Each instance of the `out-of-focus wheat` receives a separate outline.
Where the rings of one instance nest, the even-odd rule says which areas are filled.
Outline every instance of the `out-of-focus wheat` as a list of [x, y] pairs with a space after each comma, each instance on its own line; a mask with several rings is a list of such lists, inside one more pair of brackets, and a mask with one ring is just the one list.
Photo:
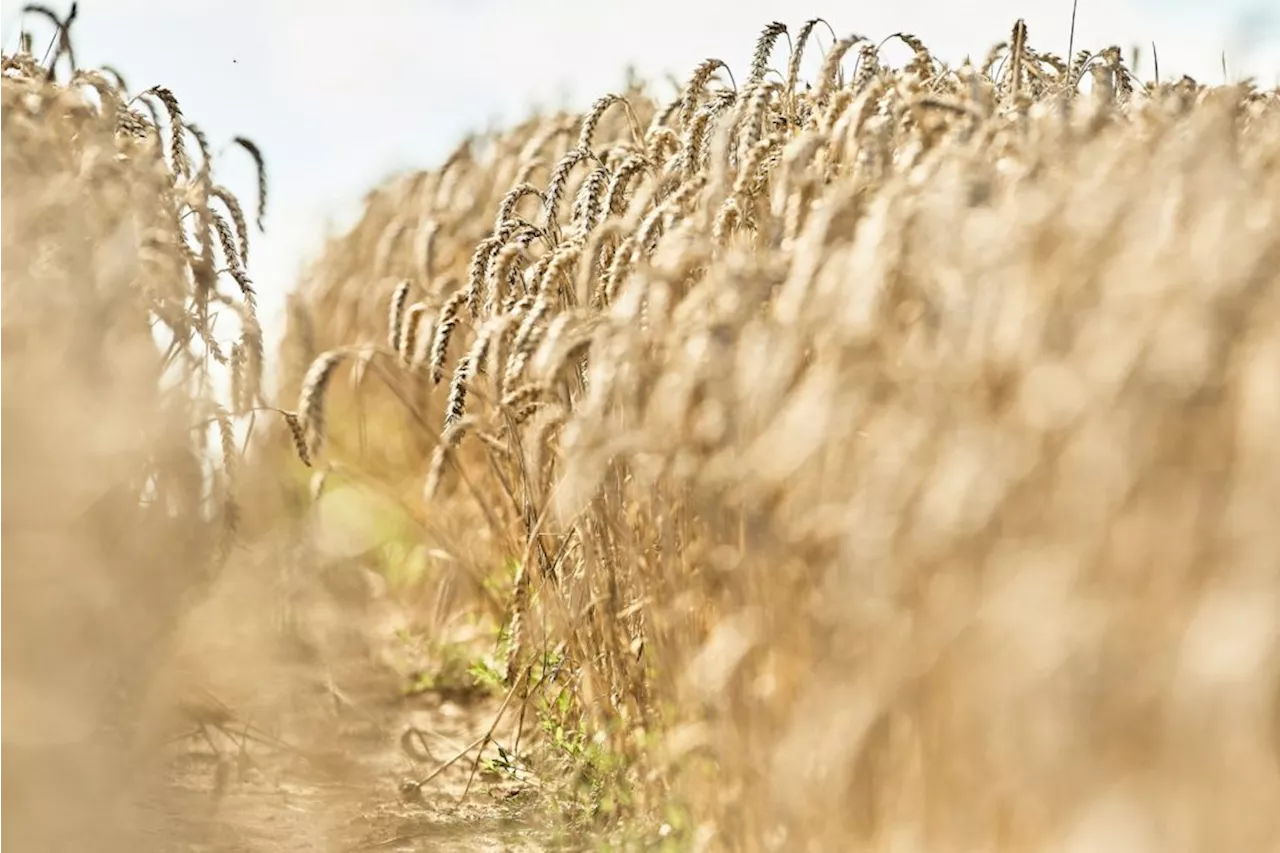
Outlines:
[[[159, 88], [132, 99], [116, 78], [84, 69], [60, 83], [28, 53], [3, 56], [3, 197], [4, 667], [5, 839], [24, 849], [138, 849], [121, 796], [137, 793], [137, 764], [126, 750], [142, 734], [132, 730], [169, 637], [185, 609], [213, 577], [237, 535], [235, 418], [260, 402], [262, 347], [250, 282], [244, 270], [248, 233], [238, 200], [214, 182], [207, 155], [193, 168], [184, 145], [189, 128], [173, 93]], [[139, 107], [151, 96], [162, 102], [172, 125], [159, 128]], [[232, 216], [233, 232], [213, 208], [215, 200]], [[237, 399], [224, 400], [228, 369]], [[230, 334], [235, 358], [225, 354]]]
[[[405, 278], [438, 313], [430, 360], [400, 359], [379, 392], [356, 398], [329, 383], [325, 451], [315, 462], [353, 467], [414, 507], [433, 543], [479, 571], [520, 560], [511, 606], [513, 679], [540, 649], [566, 649], [575, 708], [632, 762], [619, 781], [635, 803], [684, 802], [703, 836], [729, 849], [1038, 849], [1064, 840], [1075, 849], [1253, 849], [1279, 834], [1280, 537], [1270, 515], [1280, 495], [1280, 96], [1249, 87], [1139, 82], [1114, 49], [1065, 61], [1036, 50], [1022, 21], [981, 66], [946, 67], [909, 33], [910, 64], [895, 70], [860, 36], [839, 40], [807, 87], [794, 61], [779, 87], [766, 68], [785, 29], [769, 25], [741, 89], [710, 59], [665, 107], [638, 89], [598, 101], [586, 116], [549, 115], [463, 146], [440, 169], [401, 177], [372, 194], [363, 221], [333, 244], [302, 284], [295, 305], [315, 351], [376, 343], [386, 337], [386, 290], [368, 287], [370, 276]], [[378, 422], [377, 441], [355, 446], [353, 419]]]

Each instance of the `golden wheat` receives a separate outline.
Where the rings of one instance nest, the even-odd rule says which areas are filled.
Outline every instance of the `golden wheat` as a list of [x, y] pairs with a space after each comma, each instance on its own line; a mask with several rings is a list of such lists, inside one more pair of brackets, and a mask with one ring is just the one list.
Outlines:
[[[1275, 753], [1277, 541], [1265, 511], [1280, 495], [1274, 398], [1280, 257], [1280, 95], [1252, 87], [1138, 80], [1117, 47], [1061, 58], [1033, 49], [1024, 21], [976, 64], [946, 65], [914, 34], [834, 37], [813, 80], [801, 85], [802, 54], [821, 18], [799, 29], [775, 82], [769, 66], [787, 27], [773, 22], [760, 35], [743, 88], [712, 82], [726, 64], [710, 58], [661, 101], [639, 87], [596, 100], [582, 116], [546, 115], [460, 147], [440, 169], [394, 180], [371, 195], [366, 214], [300, 285], [301, 328], [328, 354], [292, 366], [308, 424], [342, 348], [386, 334], [383, 310], [364, 285], [369, 276], [405, 275], [435, 316], [421, 397], [403, 393], [416, 379], [403, 320], [390, 325], [404, 375], [387, 377], [390, 390], [329, 406], [335, 436], [378, 416], [379, 453], [344, 449], [342, 458], [393, 494], [421, 493], [419, 511], [484, 535], [433, 533], [430, 545], [476, 567], [517, 563], [508, 609], [507, 676], [513, 685], [534, 665], [533, 649], [564, 651], [574, 712], [623, 763], [610, 780], [640, 814], [679, 802], [703, 843], [722, 849], [1046, 848], [1060, 841], [1105, 848], [1131, 827], [1154, 826], [1151, 846], [1193, 846], [1165, 816], [1177, 805], [1187, 832], [1225, 848], [1251, 848], [1280, 831]], [[912, 51], [900, 70], [880, 54], [893, 39]], [[391, 412], [412, 398], [414, 410], [400, 442]], [[1234, 656], [1214, 645], [1229, 625], [1242, 626]]]
[[[248, 273], [248, 229], [235, 195], [215, 182], [207, 139], [186, 120], [174, 92], [158, 86], [132, 97], [118, 74], [76, 68], [69, 32], [75, 4], [65, 20], [40, 6], [27, 9], [56, 23], [58, 47], [46, 65], [27, 52], [3, 56], [3, 300], [5, 591], [4, 617], [5, 780], [18, 796], [6, 796], [6, 840], [31, 849], [136, 849], [142, 841], [128, 816], [147, 781], [138, 771], [153, 736], [140, 721], [158, 670], [187, 610], [217, 576], [243, 535], [239, 489], [245, 473], [236, 422], [260, 397], [263, 347]], [[199, 169], [193, 168], [185, 144], [190, 131], [200, 150]], [[149, 100], [162, 104], [170, 126], [164, 135]], [[213, 263], [213, 244], [223, 248], [225, 269]], [[63, 57], [72, 69], [64, 83], [56, 74]], [[227, 212], [235, 228], [210, 206], [215, 199]]]

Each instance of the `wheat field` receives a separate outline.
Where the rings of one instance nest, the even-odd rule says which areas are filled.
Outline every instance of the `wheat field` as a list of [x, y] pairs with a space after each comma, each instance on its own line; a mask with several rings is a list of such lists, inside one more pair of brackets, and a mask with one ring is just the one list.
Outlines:
[[[219, 185], [203, 135], [163, 87], [134, 96], [110, 70], [73, 72], [71, 40], [42, 66], [28, 51], [4, 58], [5, 840], [120, 827], [121, 849], [192, 842], [174, 821], [147, 821], [176, 758], [156, 745], [161, 718], [200, 725], [245, 718], [241, 704], [218, 715], [164, 678], [197, 612], [256, 719], [343, 704], [362, 679], [390, 670], [418, 685], [382, 709], [415, 770], [376, 769], [340, 807], [325, 801], [330, 820], [296, 847], [242, 832], [230, 846], [189, 849], [434, 849], [415, 820], [447, 799], [455, 849], [743, 850], [1272, 850], [1280, 837], [1280, 91], [1138, 77], [1118, 46], [1062, 58], [1037, 50], [1023, 23], [975, 60], [948, 67], [915, 35], [841, 36], [824, 19], [763, 28], [749, 68], [708, 59], [673, 87], [637, 80], [582, 112], [539, 115], [499, 133], [465, 139], [439, 168], [401, 175], [370, 193], [360, 221], [332, 240], [289, 297], [288, 326], [278, 351], [264, 346], [249, 275], [249, 243], [267, 202], [268, 153], [240, 138], [227, 156], [252, 157], [260, 171], [240, 196]], [[460, 710], [464, 743], [429, 755], [411, 743]], [[304, 680], [259, 665], [291, 643], [307, 647]], [[347, 751], [338, 720], [278, 735]], [[528, 829], [504, 840], [468, 834], [468, 825], [508, 818]], [[358, 578], [376, 605], [348, 603], [333, 585]], [[360, 811], [373, 833], [354, 839], [333, 809]], [[889, 44], [906, 47], [903, 66], [885, 59]]]

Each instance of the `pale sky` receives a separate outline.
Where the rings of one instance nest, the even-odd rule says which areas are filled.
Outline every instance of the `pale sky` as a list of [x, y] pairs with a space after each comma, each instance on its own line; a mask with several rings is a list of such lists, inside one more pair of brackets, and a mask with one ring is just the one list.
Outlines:
[[[877, 39], [899, 30], [915, 34], [946, 60], [979, 57], [1023, 16], [1034, 47], [1066, 55], [1071, 11], [1070, 0], [905, 0], [895, 3], [853, 3], [830, 0], [560, 0], [363, 0], [351, 4], [322, 0], [82, 0], [73, 33], [81, 66], [114, 65], [135, 92], [160, 84], [174, 90], [188, 118], [202, 127], [217, 150], [238, 133], [256, 140], [266, 156], [270, 183], [267, 234], [251, 233], [250, 274], [260, 289], [264, 323], [274, 327], [302, 262], [320, 250], [327, 229], [353, 221], [364, 193], [397, 169], [436, 166], [468, 131], [482, 129], [495, 119], [517, 120], [536, 105], [586, 105], [596, 96], [621, 87], [628, 62], [647, 75], [674, 72], [683, 79], [703, 58], [721, 57], [741, 79], [760, 28], [775, 19], [795, 30], [809, 17], [824, 16], [841, 36], [856, 33]], [[1183, 0], [1080, 0], [1075, 48], [1141, 44], [1147, 62], [1155, 41], [1164, 77], [1185, 73], [1208, 82], [1221, 81], [1224, 50], [1230, 78], [1254, 75], [1263, 86], [1275, 86], [1280, 75], [1280, 13], [1263, 0], [1194, 3]], [[253, 173], [242, 152], [232, 150], [217, 168], [222, 181], [248, 201], [255, 197]], [[6, 50], [16, 49], [23, 0], [0, 0], [0, 34]], [[38, 54], [51, 33], [47, 23], [32, 19]], [[47, 0], [59, 12], [70, 4]], [[818, 29], [824, 49], [831, 36]]]

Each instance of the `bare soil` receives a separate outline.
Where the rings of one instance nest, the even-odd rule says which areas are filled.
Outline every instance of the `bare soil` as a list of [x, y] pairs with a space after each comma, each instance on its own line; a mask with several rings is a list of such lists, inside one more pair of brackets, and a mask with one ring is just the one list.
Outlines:
[[[416, 791], [405, 782], [423, 779], [484, 735], [498, 708], [490, 701], [453, 702], [429, 695], [404, 697], [394, 679], [385, 675], [369, 679], [343, 701], [316, 691], [313, 714], [290, 719], [283, 733], [291, 748], [249, 741], [242, 746], [222, 732], [188, 737], [172, 757], [160, 805], [171, 832], [190, 851], [261, 853], [295, 851], [542, 850], [546, 834], [539, 831], [533, 790], [480, 771], [472, 778], [474, 750]], [[400, 746], [403, 735], [413, 729], [414, 744], [414, 756]], [[227, 728], [235, 737], [241, 731], [234, 723]]]
[[[482, 769], [473, 750], [457, 758], [490, 730], [502, 699], [476, 691], [406, 691], [414, 667], [433, 667], [431, 659], [414, 659], [400, 632], [410, 622], [405, 607], [357, 582], [363, 570], [346, 564], [336, 572], [341, 584], [315, 582], [295, 606], [295, 628], [282, 634], [278, 626], [237, 616], [254, 597], [252, 582], [231, 580], [189, 628], [202, 661], [197, 707], [213, 696], [215, 708], [225, 704], [237, 718], [207, 736], [193, 725], [168, 751], [164, 785], [155, 804], [170, 837], [178, 838], [183, 849], [205, 853], [278, 853], [310, 851], [532, 851], [545, 849], [547, 834], [534, 789]], [[263, 729], [261, 740], [244, 738], [245, 724]], [[505, 740], [515, 715], [508, 715], [498, 730]], [[227, 628], [240, 622], [239, 636]]]

